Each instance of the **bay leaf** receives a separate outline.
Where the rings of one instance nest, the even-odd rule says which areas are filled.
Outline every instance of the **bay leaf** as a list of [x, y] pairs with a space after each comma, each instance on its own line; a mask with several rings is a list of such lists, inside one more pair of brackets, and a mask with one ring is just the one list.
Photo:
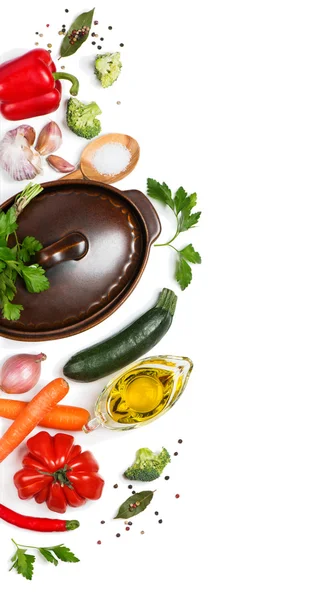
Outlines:
[[74, 44], [70, 44], [69, 36], [73, 30], [78, 30], [85, 26], [91, 27], [95, 8], [94, 8], [88, 12], [83, 13], [76, 18], [69, 28], [62, 42], [60, 50], [60, 57], [67, 57], [73, 55], [81, 46], [87, 39], [89, 35], [90, 31], [80, 39], [75, 42]]
[[[144, 511], [151, 501], [153, 497], [154, 492], [150, 491], [144, 491], [132, 495], [121, 505], [115, 518], [116, 519], [120, 518], [125, 519], [129, 519]], [[140, 502], [140, 505], [135, 508], [130, 507], [130, 504], [136, 504], [136, 502]]]

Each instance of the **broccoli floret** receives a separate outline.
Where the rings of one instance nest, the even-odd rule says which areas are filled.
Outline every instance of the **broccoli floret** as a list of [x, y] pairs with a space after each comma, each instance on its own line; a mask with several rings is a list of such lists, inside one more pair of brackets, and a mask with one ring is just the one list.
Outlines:
[[149, 448], [140, 448], [136, 454], [136, 459], [133, 465], [126, 470], [124, 474], [129, 480], [152, 481], [159, 478], [167, 464], [171, 461], [170, 456], [168, 452], [164, 447], [159, 454], [153, 453]]
[[68, 101], [66, 118], [68, 127], [77, 135], [85, 138], [90, 139], [98, 135], [101, 130], [101, 122], [95, 117], [102, 112], [99, 107], [94, 101], [89, 104], [84, 104], [76, 98], [70, 98]]
[[119, 51], [114, 53], [106, 53], [97, 55], [95, 61], [94, 68], [95, 66], [95, 73], [97, 77], [100, 81], [103, 88], [106, 88], [112, 85], [117, 79], [121, 71], [122, 65]]

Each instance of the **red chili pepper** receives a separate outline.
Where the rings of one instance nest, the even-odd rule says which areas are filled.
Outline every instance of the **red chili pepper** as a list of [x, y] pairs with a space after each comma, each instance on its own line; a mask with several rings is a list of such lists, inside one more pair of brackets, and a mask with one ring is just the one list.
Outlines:
[[42, 431], [28, 440], [27, 445], [29, 452], [23, 459], [23, 468], [14, 475], [14, 483], [18, 490], [18, 494], [21, 499], [29, 499], [33, 497], [37, 503], [46, 502], [49, 509], [64, 514], [68, 505], [74, 507], [82, 506], [87, 499], [94, 500], [101, 498], [104, 481], [98, 474], [99, 466], [92, 454], [88, 451], [81, 452], [81, 446], [75, 445], [73, 436], [61, 433], [51, 436], [48, 432]]
[[22, 515], [0, 504], [0, 518], [7, 522], [20, 528], [43, 532], [61, 532], [73, 530], [79, 527], [79, 522], [75, 520], [67, 520], [43, 518], [34, 517]]
[[57, 72], [48, 50], [37, 48], [15, 59], [6, 62], [0, 65], [0, 112], [7, 120], [19, 120], [47, 114], [56, 110], [59, 106], [61, 98], [61, 83], [58, 79], [68, 79], [72, 84], [70, 91], [71, 95], [76, 96], [79, 88], [79, 82], [74, 76], [63, 72]]

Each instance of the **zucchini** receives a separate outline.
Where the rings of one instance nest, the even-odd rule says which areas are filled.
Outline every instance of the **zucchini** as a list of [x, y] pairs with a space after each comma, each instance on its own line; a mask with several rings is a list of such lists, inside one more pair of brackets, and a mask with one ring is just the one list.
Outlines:
[[73, 380], [83, 382], [90, 382], [108, 375], [126, 366], [135, 361], [156, 345], [166, 333], [171, 325], [176, 306], [177, 296], [172, 291], [164, 287], [155, 306], [145, 313], [139, 318], [117, 334], [103, 341], [81, 351], [72, 356], [65, 365], [63, 371], [65, 376]]

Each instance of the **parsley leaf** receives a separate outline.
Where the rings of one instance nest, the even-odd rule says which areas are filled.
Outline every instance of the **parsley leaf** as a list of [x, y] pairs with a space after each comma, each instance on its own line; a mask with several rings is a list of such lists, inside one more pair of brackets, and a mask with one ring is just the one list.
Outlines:
[[21, 574], [27, 579], [32, 579], [34, 568], [35, 556], [31, 554], [26, 554], [28, 548], [38, 551], [43, 558], [48, 562], [49, 562], [56, 566], [60, 563], [57, 558], [61, 561], [74, 563], [79, 562], [79, 559], [72, 553], [70, 549], [61, 544], [53, 547], [43, 547], [25, 546], [18, 544], [12, 539], [12, 541], [16, 547], [16, 551], [11, 559], [12, 563], [10, 570], [16, 569], [17, 573]]
[[186, 260], [180, 255], [177, 261], [176, 270], [176, 279], [180, 285], [181, 289], [184, 290], [190, 283], [192, 279], [192, 271], [190, 266]]
[[[29, 292], [38, 293], [49, 288], [49, 282], [46, 276], [43, 268], [36, 264], [27, 266], [26, 264], [35, 253], [42, 248], [42, 244], [32, 236], [26, 236], [20, 244], [16, 232], [18, 227], [17, 218], [20, 213], [35, 196], [41, 192], [43, 188], [38, 184], [33, 184], [30, 182], [21, 193], [17, 195], [13, 206], [5, 212], [0, 209], [0, 308], [3, 318], [10, 320], [18, 320], [23, 309], [23, 305], [11, 303], [17, 292], [15, 283], [18, 274], [24, 280], [26, 287]], [[9, 238], [14, 232], [16, 244], [14, 245]]]
[[187, 193], [184, 189], [183, 187], [180, 187], [175, 194], [174, 199], [175, 210], [176, 214], [179, 214], [182, 210], [188, 206], [189, 202]]
[[28, 266], [21, 266], [20, 273], [24, 280], [27, 290], [32, 293], [38, 293], [47, 290], [49, 287], [49, 281], [45, 275], [44, 276], [45, 271], [42, 267], [36, 264]]
[[79, 560], [70, 550], [70, 549], [61, 544], [61, 545], [56, 546], [49, 548], [48, 549], [48, 550], [52, 550], [61, 561], [66, 562], [79, 562]]
[[30, 554], [26, 554], [26, 549], [24, 549], [17, 547], [17, 551], [11, 559], [13, 563], [12, 568], [16, 569], [17, 573], [20, 574], [27, 579], [30, 580], [32, 579], [34, 568], [35, 556]]
[[161, 184], [154, 179], [148, 178], [147, 183], [147, 192], [149, 196], [166, 204], [174, 211], [174, 202], [172, 198], [172, 194], [166, 183], [164, 182]]
[[179, 232], [187, 231], [189, 229], [195, 226], [198, 222], [202, 212], [198, 212], [190, 214], [190, 210], [186, 210], [181, 213], [181, 218], [179, 224]]
[[0, 247], [0, 260], [8, 262], [13, 261], [14, 261], [14, 255], [9, 247]]
[[199, 253], [195, 251], [194, 247], [190, 244], [181, 250], [179, 252], [182, 257], [189, 262], [196, 264], [200, 264], [201, 262], [201, 257]]
[[147, 194], [152, 198], [160, 201], [170, 207], [174, 213], [176, 218], [176, 233], [168, 242], [161, 244], [154, 244], [157, 246], [168, 246], [175, 250], [178, 254], [175, 277], [183, 291], [190, 283], [192, 279], [192, 271], [189, 263], [196, 264], [201, 264], [201, 258], [198, 252], [193, 248], [191, 243], [180, 251], [171, 244], [177, 238], [179, 234], [193, 228], [199, 221], [202, 212], [191, 212], [197, 203], [197, 193], [188, 194], [183, 187], [179, 187], [173, 196], [166, 183], [160, 183], [153, 179], [147, 178]]
[[32, 236], [28, 236], [23, 239], [18, 254], [20, 259], [24, 262], [28, 262], [31, 257], [32, 256], [38, 251], [42, 249], [42, 244]]
[[13, 205], [5, 214], [2, 210], [0, 213], [0, 238], [6, 238], [18, 228], [16, 221], [16, 211]]
[[46, 548], [38, 548], [39, 552], [47, 561], [52, 563], [56, 566], [58, 565], [58, 561], [51, 551]]
[[5, 319], [12, 320], [17, 320], [20, 318], [20, 314], [23, 309], [23, 306], [19, 304], [13, 304], [7, 300], [6, 299], [3, 303], [2, 314]]

